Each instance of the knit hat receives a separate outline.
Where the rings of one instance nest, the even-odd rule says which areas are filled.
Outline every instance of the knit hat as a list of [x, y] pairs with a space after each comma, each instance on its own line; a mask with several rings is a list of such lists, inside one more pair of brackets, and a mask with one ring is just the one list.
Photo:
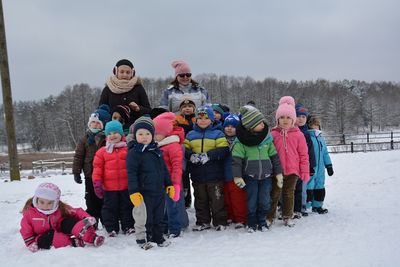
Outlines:
[[236, 128], [239, 123], [239, 117], [235, 114], [231, 114], [227, 116], [224, 121], [223, 126], [224, 128], [228, 126], [232, 126]]
[[[50, 183], [46, 182], [39, 185], [35, 191], [33, 199], [33, 206], [39, 210], [41, 212], [48, 215], [53, 213], [58, 209], [61, 193], [61, 192], [57, 185]], [[43, 210], [39, 209], [37, 205], [38, 199], [39, 198], [54, 201], [53, 206], [50, 210]]]
[[109, 121], [111, 120], [110, 109], [108, 105], [104, 104], [101, 104], [90, 116], [88, 122], [88, 128], [90, 128], [90, 123], [94, 121], [98, 122], [101, 124], [101, 128], [104, 129], [104, 125]]
[[181, 110], [184, 105], [192, 105], [195, 110], [195, 108], [196, 106], [194, 101], [190, 100], [192, 99], [184, 98], [186, 99], [183, 99], [179, 106], [179, 110]]
[[215, 111], [221, 114], [222, 115], [224, 114], [224, 110], [222, 108], [220, 104], [212, 104], [212, 106], [211, 106], [213, 110], [214, 111]]
[[213, 122], [214, 122], [215, 119], [213, 109], [209, 106], [201, 106], [203, 107], [199, 107], [196, 111], [196, 118], [202, 117], [205, 116]]
[[189, 66], [185, 61], [181, 60], [175, 60], [177, 61], [173, 61], [171, 65], [175, 70], [175, 77], [179, 75], [179, 74], [190, 73], [191, 73], [191, 70]]
[[108, 122], [105, 127], [105, 135], [107, 136], [112, 132], [116, 132], [120, 134], [122, 136], [124, 136], [123, 128], [121, 123], [119, 121], [115, 120]]
[[275, 119], [276, 117], [276, 122], [278, 122], [278, 119], [283, 116], [286, 116], [292, 119], [293, 121], [293, 126], [296, 121], [297, 116], [296, 115], [295, 104], [295, 100], [290, 96], [285, 96], [280, 99], [278, 108], [277, 109]]
[[154, 139], [154, 134], [155, 130], [154, 128], [154, 124], [150, 117], [151, 116], [145, 115], [137, 119], [131, 126], [128, 133], [133, 134], [133, 138], [136, 139], [136, 133], [138, 129], [147, 129], [152, 135]]
[[125, 123], [126, 123], [130, 120], [130, 116], [131, 110], [129, 106], [127, 105], [116, 105], [112, 110], [111, 114], [114, 114], [112, 113], [116, 112], [120, 114], [124, 122]]
[[176, 118], [176, 116], [174, 113], [170, 112], [166, 112], [162, 114], [153, 119], [155, 130], [155, 134], [159, 134], [165, 136], [169, 136], [171, 133], [173, 129], [174, 122]]
[[296, 115], [298, 117], [302, 115], [305, 115], [303, 116], [308, 117], [309, 113], [307, 108], [302, 105], [302, 104], [299, 103], [295, 105]]
[[241, 107], [239, 111], [241, 115], [241, 122], [243, 126], [244, 127], [248, 130], [252, 130], [253, 129], [259, 124], [263, 121], [266, 125], [266, 120], [264, 116], [258, 109], [253, 106], [249, 105], [244, 105], [246, 106]]

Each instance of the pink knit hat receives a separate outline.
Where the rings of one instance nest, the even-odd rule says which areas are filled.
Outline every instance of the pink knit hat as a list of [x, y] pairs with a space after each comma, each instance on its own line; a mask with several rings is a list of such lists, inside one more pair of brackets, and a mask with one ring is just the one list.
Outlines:
[[176, 116], [174, 113], [170, 112], [166, 112], [159, 115], [155, 118], [153, 120], [155, 127], [155, 134], [159, 134], [165, 136], [169, 136], [171, 133], [173, 129], [175, 118], [176, 120]]
[[293, 121], [293, 126], [296, 121], [296, 119], [295, 100], [290, 96], [284, 96], [280, 99], [279, 104], [279, 105], [277, 109], [275, 119], [276, 117], [276, 123], [278, 123], [278, 119], [283, 116], [287, 116], [291, 118]]
[[173, 61], [171, 65], [175, 70], [175, 77], [179, 75], [180, 74], [187, 73], [191, 73], [191, 70], [189, 66], [185, 61], [181, 60], [175, 60], [177, 61]]

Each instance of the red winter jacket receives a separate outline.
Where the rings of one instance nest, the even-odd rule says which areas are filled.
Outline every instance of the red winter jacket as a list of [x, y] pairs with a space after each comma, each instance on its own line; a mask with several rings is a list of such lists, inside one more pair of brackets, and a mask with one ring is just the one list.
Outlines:
[[112, 153], [108, 153], [105, 147], [100, 148], [96, 153], [93, 162], [93, 169], [92, 178], [94, 185], [96, 181], [102, 181], [103, 185], [103, 189], [106, 191], [119, 191], [128, 189], [128, 182], [126, 168], [126, 159], [128, 148], [126, 147], [114, 148]]
[[171, 178], [172, 184], [177, 185], [175, 184], [181, 185], [182, 178], [183, 158], [183, 142], [185, 138], [183, 128], [179, 127], [174, 127], [170, 135], [162, 140], [163, 141], [158, 142], [158, 145], [163, 152], [163, 158], [166, 165]]

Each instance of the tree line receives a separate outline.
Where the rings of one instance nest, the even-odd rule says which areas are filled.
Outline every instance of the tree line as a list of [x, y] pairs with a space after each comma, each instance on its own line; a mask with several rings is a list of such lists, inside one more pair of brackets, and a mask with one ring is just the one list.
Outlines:
[[[275, 113], [280, 97], [287, 95], [293, 96], [297, 103], [301, 103], [307, 107], [311, 113], [317, 114], [322, 118], [323, 130], [328, 133], [335, 134], [375, 132], [394, 129], [400, 127], [400, 84], [391, 82], [373, 82], [369, 83], [355, 80], [329, 81], [322, 79], [311, 81], [282, 81], [272, 78], [267, 78], [263, 80], [256, 80], [250, 77], [243, 77], [209, 74], [202, 74], [195, 77], [202, 87], [207, 88], [212, 103], [221, 103], [230, 107], [232, 112], [237, 112], [239, 107], [252, 100], [266, 117], [270, 127], [275, 125]], [[46, 150], [69, 150], [74, 149], [76, 144], [86, 130], [88, 117], [97, 108], [102, 88], [93, 88], [89, 85], [84, 83], [65, 87], [63, 91], [57, 96], [52, 95], [44, 99], [35, 101], [18, 101], [13, 104], [15, 116], [17, 143], [30, 145], [35, 151]], [[152, 107], [157, 107], [162, 92], [168, 85], [172, 77], [166, 78], [142, 78], [147, 93]], [[6, 138], [2, 105], [0, 111], [0, 145], [6, 145]]]

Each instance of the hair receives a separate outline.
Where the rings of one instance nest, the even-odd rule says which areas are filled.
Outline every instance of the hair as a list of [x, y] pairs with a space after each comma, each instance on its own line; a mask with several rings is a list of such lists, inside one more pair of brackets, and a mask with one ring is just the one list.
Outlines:
[[[59, 205], [58, 209], [61, 211], [62, 217], [67, 217], [71, 215], [71, 213], [70, 206], [67, 204], [61, 201], [59, 201]], [[33, 206], [33, 196], [26, 201], [26, 202], [21, 212], [22, 213], [26, 212], [27, 210]]]
[[321, 128], [321, 121], [319, 117], [315, 115], [310, 115], [307, 120], [307, 123], [310, 128], [313, 125], [318, 125], [320, 130]]
[[[177, 79], [176, 77], [174, 80], [169, 83], [175, 87], [179, 87], [179, 83]], [[199, 85], [200, 84], [196, 81], [192, 79], [191, 80], [192, 86], [194, 87], [198, 87]]]

